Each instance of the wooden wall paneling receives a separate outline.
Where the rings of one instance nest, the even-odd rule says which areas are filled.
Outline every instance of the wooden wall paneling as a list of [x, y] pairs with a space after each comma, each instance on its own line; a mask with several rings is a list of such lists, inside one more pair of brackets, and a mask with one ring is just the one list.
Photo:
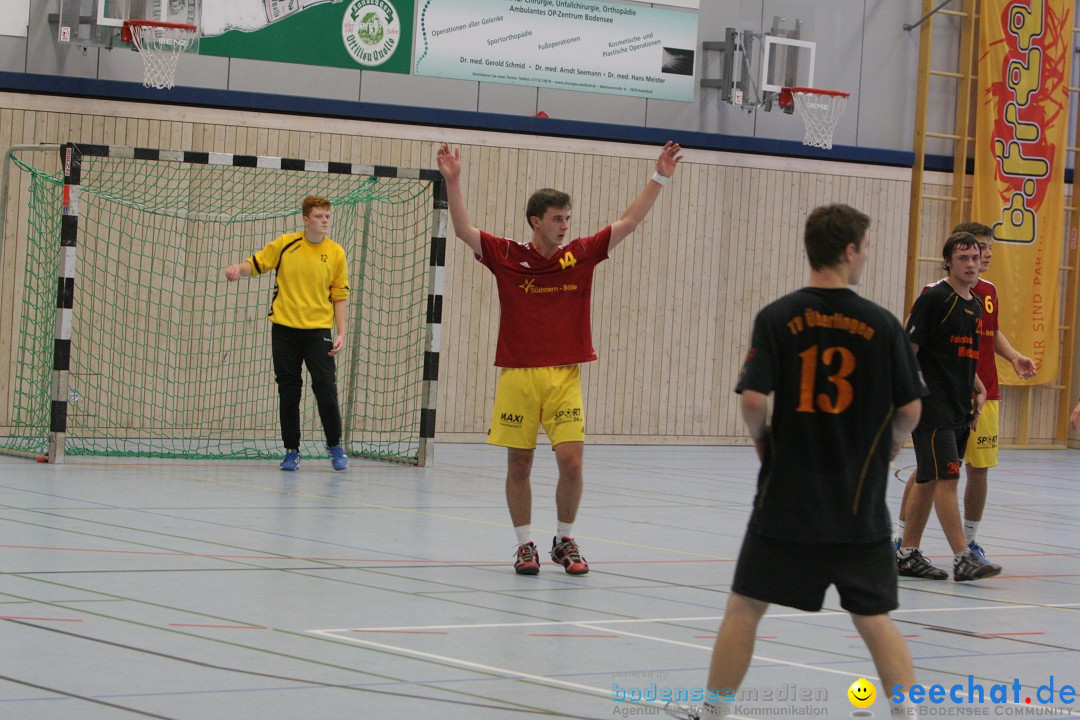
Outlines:
[[[640, 303], [641, 291], [649, 281], [649, 267], [656, 248], [661, 214], [653, 215], [665, 207], [667, 199], [662, 190], [660, 196], [644, 220], [624, 242], [627, 247], [620, 246], [608, 262], [611, 266], [602, 270], [604, 282], [611, 288], [610, 312], [613, 316], [611, 326], [618, 330], [607, 339], [608, 353], [614, 352], [616, 362], [608, 365], [611, 370], [605, 380], [605, 390], [614, 422], [620, 434], [633, 435], [633, 420], [638, 411], [636, 398], [625, 393], [626, 386], [632, 385], [638, 358], [644, 347], [643, 341], [649, 321], [647, 308]], [[633, 202], [646, 184], [651, 168], [646, 162], [627, 158], [623, 168], [624, 174], [620, 179], [622, 206], [620, 212]]]
[[695, 376], [701, 366], [699, 343], [702, 315], [701, 294], [704, 267], [700, 261], [700, 240], [693, 231], [694, 221], [692, 202], [693, 195], [688, 186], [683, 192], [670, 194], [665, 199], [671, 207], [673, 214], [671, 228], [679, 236], [681, 263], [684, 269], [682, 282], [683, 300], [680, 309], [680, 325], [683, 329], [677, 343], [680, 372], [675, 381], [679, 403], [676, 407], [676, 421], [673, 434], [692, 436], [697, 434], [695, 417], [703, 399], [701, 395], [694, 392]]
[[691, 358], [688, 368], [688, 398], [692, 400], [692, 405], [689, 409], [688, 428], [690, 436], [701, 436], [707, 433], [711, 403], [710, 392], [703, 385], [710, 359], [709, 350], [711, 343], [710, 333], [713, 308], [711, 289], [711, 250], [704, 241], [704, 229], [702, 222], [706, 210], [702, 190], [704, 184], [703, 169], [700, 165], [690, 165], [682, 169], [691, 171], [687, 174], [690, 181], [685, 191], [687, 206], [686, 222], [684, 231], [689, 239], [690, 255], [695, 271], [695, 281], [690, 311], [693, 324], [691, 342]]
[[718, 250], [718, 239], [712, 232], [716, 222], [718, 198], [716, 168], [697, 164], [688, 166], [694, 169], [691, 191], [695, 193], [698, 211], [694, 232], [702, 246], [701, 265], [705, 274], [702, 293], [702, 321], [700, 326], [704, 339], [696, 383], [696, 392], [705, 402], [700, 433], [703, 437], [716, 436], [722, 423], [718, 408], [717, 390], [711, 383], [722, 345], [716, 333], [716, 317], [720, 309], [717, 302], [721, 291], [720, 274], [720, 254]]
[[[624, 354], [620, 346], [633, 341], [628, 337], [632, 332], [631, 325], [622, 312], [622, 297], [621, 286], [626, 283], [628, 266], [632, 265], [634, 242], [640, 239], [631, 234], [614, 252], [609, 260], [599, 266], [594, 274], [591, 319], [593, 343], [600, 360], [587, 366], [588, 405], [589, 423], [595, 433], [614, 434], [621, 420], [615, 413], [615, 393], [611, 391], [622, 376], [621, 362]], [[611, 175], [604, 179], [610, 194], [610, 217], [614, 218], [618, 212], [614, 208], [623, 206], [627, 191], [626, 175], [628, 171], [626, 158], [614, 158], [611, 164]], [[606, 221], [598, 220], [578, 226], [575, 237], [595, 233]]]

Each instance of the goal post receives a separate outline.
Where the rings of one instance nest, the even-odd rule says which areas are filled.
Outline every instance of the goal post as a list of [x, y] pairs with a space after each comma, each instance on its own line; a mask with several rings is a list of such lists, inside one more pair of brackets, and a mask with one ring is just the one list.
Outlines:
[[[337, 358], [344, 444], [349, 455], [423, 465], [432, 459], [447, 221], [445, 188], [439, 171], [273, 157], [69, 143], [61, 147], [61, 175], [19, 164], [31, 173], [19, 337], [11, 381], [12, 409], [7, 432], [0, 431], [0, 452], [37, 455], [56, 463], [73, 454], [208, 458], [278, 457], [282, 453], [267, 315], [274, 290], [274, 278], [264, 276], [228, 283], [222, 269], [254, 253], [275, 236], [302, 228], [300, 202], [306, 194], [327, 197], [335, 210], [330, 236], [346, 249], [350, 284], [348, 345]], [[325, 456], [325, 443], [314, 397], [308, 387], [302, 403], [302, 454]]]

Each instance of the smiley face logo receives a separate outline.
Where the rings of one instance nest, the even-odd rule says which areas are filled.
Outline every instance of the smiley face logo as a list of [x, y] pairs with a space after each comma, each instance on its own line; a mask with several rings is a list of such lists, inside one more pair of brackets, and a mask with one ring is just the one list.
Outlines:
[[848, 697], [852, 705], [858, 708], [866, 708], [872, 705], [876, 697], [876, 687], [864, 678], [860, 678], [851, 685], [848, 690]]

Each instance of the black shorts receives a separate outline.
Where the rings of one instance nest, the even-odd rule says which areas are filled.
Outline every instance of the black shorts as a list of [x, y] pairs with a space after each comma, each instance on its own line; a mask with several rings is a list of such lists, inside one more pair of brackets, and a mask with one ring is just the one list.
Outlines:
[[826, 590], [831, 585], [836, 585], [843, 609], [857, 615], [876, 615], [889, 612], [898, 608], [897, 573], [894, 547], [888, 538], [868, 544], [834, 543], [798, 543], [766, 537], [749, 530], [743, 542], [735, 572], [732, 590], [742, 595], [761, 601], [813, 612], [821, 609]]
[[958, 480], [966, 450], [970, 429], [967, 425], [957, 428], [936, 428], [916, 429], [912, 434], [917, 464], [917, 483], [924, 483], [939, 479], [946, 480]]

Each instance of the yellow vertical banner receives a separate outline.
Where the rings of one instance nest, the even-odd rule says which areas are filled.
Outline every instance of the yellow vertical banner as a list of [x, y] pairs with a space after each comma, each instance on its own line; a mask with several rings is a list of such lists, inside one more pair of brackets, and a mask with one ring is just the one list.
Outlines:
[[[994, 227], [994, 258], [986, 278], [996, 284], [1001, 300], [999, 327], [1015, 348], [1034, 359], [1039, 367], [1039, 382], [1055, 382], [1059, 364], [1059, 272], [1065, 232], [1065, 174], [1069, 111], [1069, 78], [1071, 69], [1073, 0], [982, 0], [978, 77], [975, 161], [971, 219]], [[1000, 379], [1003, 384], [1024, 384], [1008, 364], [998, 358]]]

